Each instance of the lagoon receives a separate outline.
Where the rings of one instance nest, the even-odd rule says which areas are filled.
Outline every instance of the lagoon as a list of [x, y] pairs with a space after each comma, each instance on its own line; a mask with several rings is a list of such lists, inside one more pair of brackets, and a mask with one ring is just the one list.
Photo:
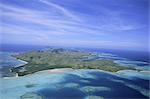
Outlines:
[[[90, 99], [87, 97], [97, 97], [96, 99], [110, 98], [114, 99], [119, 98], [139, 98], [148, 99], [149, 95], [149, 77], [145, 78], [138, 77], [139, 75], [130, 75], [135, 73], [131, 71], [130, 71], [122, 73], [116, 73], [116, 74], [99, 70], [83, 70], [63, 69], [56, 69], [52, 70], [47, 70], [24, 76], [18, 77], [0, 78], [1, 84], [1, 95], [2, 99], [27, 99], [23, 97], [28, 97], [29, 99], [36, 99], [36, 97], [38, 97], [42, 99], [78, 99]], [[148, 74], [143, 74], [139, 72], [139, 74], [145, 76]], [[29, 97], [33, 96], [30, 98]]]

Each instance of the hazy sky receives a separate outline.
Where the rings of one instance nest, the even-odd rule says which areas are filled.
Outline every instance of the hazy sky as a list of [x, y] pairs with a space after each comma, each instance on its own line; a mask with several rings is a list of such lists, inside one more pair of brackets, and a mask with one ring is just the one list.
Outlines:
[[2, 43], [7, 44], [28, 44], [58, 46], [66, 46], [77, 47], [75, 46], [84, 47], [109, 48], [145, 50], [148, 48], [148, 0], [0, 0], [1, 2], [0, 6], [1, 12], [1, 21], [0, 25], [1, 27], [1, 31]]

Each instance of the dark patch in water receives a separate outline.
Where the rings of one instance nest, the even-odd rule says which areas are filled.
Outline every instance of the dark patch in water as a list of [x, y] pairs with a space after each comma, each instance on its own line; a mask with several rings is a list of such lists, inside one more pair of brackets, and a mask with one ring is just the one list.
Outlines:
[[[66, 81], [62, 83], [66, 84], [64, 83], [75, 83], [80, 85], [80, 87], [89, 86], [102, 87], [106, 87], [111, 89], [111, 91], [103, 91], [95, 92], [91, 95], [101, 96], [107, 98], [123, 98], [121, 97], [128, 98], [145, 98], [143, 99], [149, 98], [145, 96], [140, 93], [140, 92], [125, 85], [125, 83], [134, 85], [140, 86], [140, 87], [148, 90], [149, 88], [148, 86], [149, 82], [148, 80], [138, 79], [138, 78], [131, 80], [123, 78], [118, 77], [114, 75], [109, 74], [104, 72], [90, 72], [89, 74], [93, 75], [93, 76], [97, 78], [93, 79], [95, 78], [83, 78], [79, 76], [71, 74], [67, 75], [65, 79], [66, 79]], [[84, 82], [81, 82], [81, 80], [85, 80], [89, 81], [88, 83]], [[116, 80], [116, 81], [110, 80], [112, 79]], [[119, 82], [115, 82], [117, 81], [121, 81]], [[124, 83], [122, 83], [123, 81]]]
[[[80, 86], [78, 87], [80, 88], [67, 87], [62, 87], [61, 89], [59, 88], [54, 89], [46, 88], [38, 91], [38, 93], [42, 95], [45, 99], [52, 99], [50, 98], [57, 99], [82, 99], [89, 95], [97, 96], [101, 96], [105, 98], [117, 99], [128, 98], [137, 98], [148, 99], [148, 97], [143, 95], [138, 91], [125, 85], [125, 83], [134, 85], [134, 84], [143, 88], [143, 87], [147, 89], [148, 89], [147, 85], [146, 86], [142, 84], [149, 84], [147, 80], [142, 80], [137, 78], [132, 80], [127, 79], [118, 77], [114, 75], [109, 74], [104, 72], [90, 72], [88, 73], [92, 75], [96, 78], [87, 78], [81, 77], [77, 75], [73, 74], [67, 74], [65, 77], [65, 81], [58, 84], [61, 86], [65, 85], [63, 84], [75, 83], [73, 84], [77, 84]], [[107, 91], [107, 90], [94, 91], [91, 93], [85, 92], [78, 89], [87, 86], [100, 87], [104, 87], [109, 88], [111, 89]], [[87, 82], [83, 82], [83, 80], [89, 81]], [[140, 81], [139, 83], [136, 82]]]
[[36, 86], [36, 84], [28, 84], [24, 86], [27, 88], [31, 88]]

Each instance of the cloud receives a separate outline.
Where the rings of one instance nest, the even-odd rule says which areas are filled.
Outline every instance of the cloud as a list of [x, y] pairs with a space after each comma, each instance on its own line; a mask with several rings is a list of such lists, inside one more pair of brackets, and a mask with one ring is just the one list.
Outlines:
[[[141, 25], [139, 21], [132, 20], [128, 17], [125, 17], [126, 13], [128, 16], [128, 12], [123, 12], [127, 10], [122, 10], [120, 5], [118, 3], [117, 5], [119, 10], [113, 10], [114, 8], [110, 9], [107, 5], [102, 5], [101, 3], [97, 3], [97, 6], [87, 4], [88, 1], [84, 2], [81, 2], [80, 6], [76, 5], [75, 4], [76, 9], [73, 9], [74, 5], [74, 1], [71, 1], [71, 4], [66, 4], [65, 5], [66, 1], [62, 2], [63, 6], [60, 4], [56, 2], [48, 0], [40, 0], [36, 1], [33, 0], [29, 1], [33, 3], [32, 7], [36, 5], [33, 4], [35, 3], [41, 6], [36, 6], [42, 8], [39, 10], [34, 7], [34, 9], [31, 7], [28, 7], [29, 5], [22, 1], [16, 1], [20, 3], [13, 5], [14, 4], [1, 3], [0, 6], [1, 12], [2, 10], [1, 16], [2, 20], [0, 24], [1, 24], [2, 29], [1, 30], [2, 36], [9, 42], [17, 42], [17, 38], [19, 37], [23, 39], [18, 39], [18, 42], [25, 42], [29, 43], [29, 41], [32, 41], [32, 43], [45, 42], [42, 44], [53, 44], [60, 45], [58, 44], [89, 46], [122, 46], [126, 47], [139, 46], [139, 39], [136, 39], [130, 40], [128, 36], [131, 30], [132, 31], [136, 32], [135, 31], [144, 27], [145, 27], [145, 25]], [[17, 4], [24, 3], [25, 6], [21, 6]], [[87, 11], [83, 11], [81, 10], [86, 9]], [[12, 37], [7, 37], [10, 36]]]
[[51, 7], [53, 7], [59, 10], [65, 15], [75, 20], [76, 21], [81, 21], [81, 19], [75, 15], [74, 15], [68, 10], [61, 6], [57, 4], [55, 4], [51, 2], [44, 0], [39, 0], [40, 2], [50, 6]]
[[[55, 34], [56, 32], [61, 35], [63, 34], [65, 35], [72, 34], [76, 33], [75, 34], [85, 33], [93, 34], [99, 31], [97, 28], [90, 27], [78, 22], [75, 22], [71, 20], [63, 20], [62, 17], [61, 17], [57, 19], [52, 18], [54, 17], [53, 15], [51, 19], [47, 13], [46, 14], [43, 12], [33, 10], [17, 7], [9, 6], [5, 5], [1, 5], [1, 8], [11, 10], [7, 12], [3, 12], [2, 15], [5, 19], [5, 17], [10, 17], [11, 19], [16, 21], [17, 24], [17, 22], [23, 25], [17, 26], [19, 25], [15, 26], [21, 29], [18, 30], [22, 29], [23, 29], [22, 34], [25, 29], [29, 31], [30, 29], [32, 33], [35, 32], [39, 32], [39, 30], [37, 31], [32, 29], [33, 26], [29, 27], [25, 25], [28, 24], [34, 24], [34, 26], [42, 25], [43, 27], [47, 27], [50, 29], [46, 31], [45, 30], [41, 30], [42, 33], [46, 32], [46, 34], [49, 31], [49, 34], [53, 34], [54, 31], [51, 30], [55, 30]], [[13, 26], [16, 24], [5, 23], [8, 24], [11, 26]], [[5, 30], [5, 27], [3, 27], [3, 30]], [[101, 35], [101, 33], [97, 33], [100, 35]], [[8, 28], [7, 31], [9, 30]], [[3, 22], [2, 24], [4, 24]], [[19, 29], [15, 29], [17, 30]], [[46, 17], [47, 16], [49, 17]], [[21, 34], [21, 31], [20, 32]]]

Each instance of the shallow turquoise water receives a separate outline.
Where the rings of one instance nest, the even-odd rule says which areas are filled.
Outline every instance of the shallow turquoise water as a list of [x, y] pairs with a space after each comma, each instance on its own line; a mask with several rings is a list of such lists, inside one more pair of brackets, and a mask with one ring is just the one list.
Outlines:
[[[67, 70], [63, 73], [52, 73], [48, 70], [44, 71], [42, 71], [34, 74], [21, 77], [3, 78], [0, 79], [1, 83], [1, 87], [0, 87], [2, 99], [20, 99], [21, 95], [22, 96], [30, 97], [27, 95], [32, 94], [38, 95], [41, 97], [45, 99], [84, 99], [89, 97], [94, 97], [114, 98], [114, 99], [119, 98], [139, 98], [148, 99], [149, 94], [149, 77], [147, 78], [137, 77], [140, 75], [135, 75], [134, 71], [128, 71], [129, 75], [128, 76], [127, 71], [121, 72], [117, 74], [114, 74], [107, 72], [96, 70], [77, 70], [71, 71], [73, 70]], [[139, 74], [146, 77], [147, 74]], [[35, 97], [31, 99], [36, 99]]]
[[14, 58], [10, 56], [17, 53], [5, 52], [0, 52], [0, 77], [8, 77], [15, 76], [15, 74], [10, 72], [10, 68], [15, 66], [24, 64], [26, 63], [20, 60], [14, 59], [16, 58]]

